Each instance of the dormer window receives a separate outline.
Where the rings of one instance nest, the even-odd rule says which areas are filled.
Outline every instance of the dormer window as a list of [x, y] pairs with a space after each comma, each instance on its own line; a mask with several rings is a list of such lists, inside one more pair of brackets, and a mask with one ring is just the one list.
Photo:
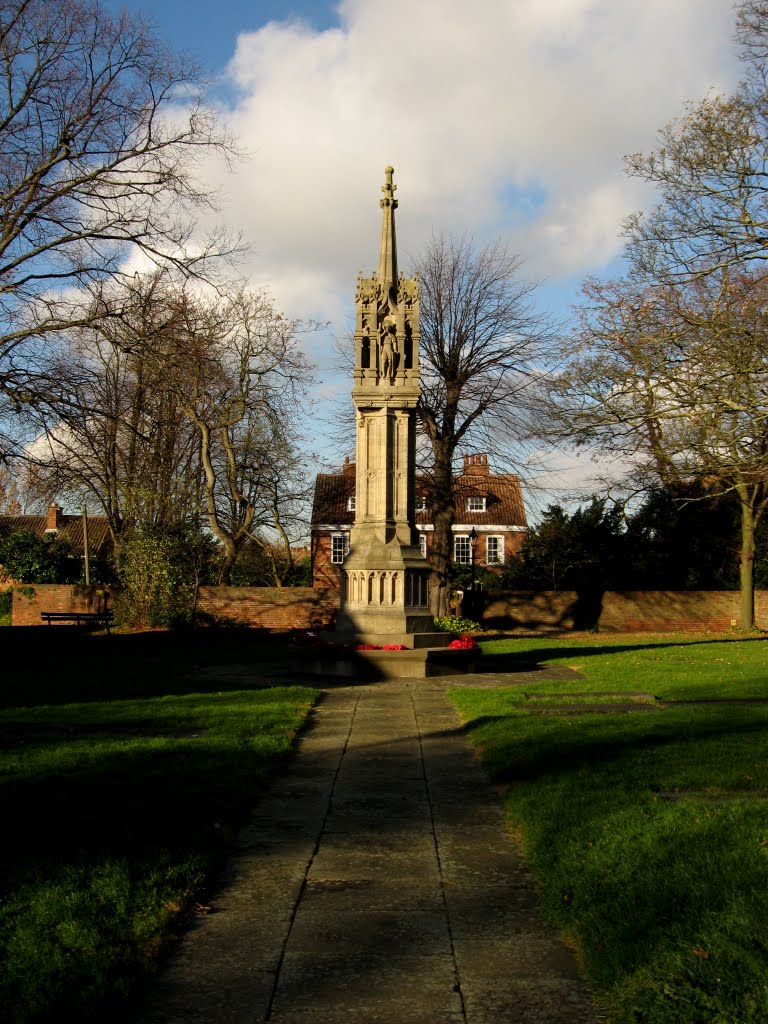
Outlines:
[[347, 504], [347, 510], [352, 512], [356, 512], [356, 497], [357, 496], [353, 495], [348, 497]]
[[428, 510], [426, 497], [422, 496], [416, 497], [415, 508], [415, 512], [425, 512]]
[[467, 500], [467, 510], [471, 512], [486, 512], [486, 497], [469, 497]]

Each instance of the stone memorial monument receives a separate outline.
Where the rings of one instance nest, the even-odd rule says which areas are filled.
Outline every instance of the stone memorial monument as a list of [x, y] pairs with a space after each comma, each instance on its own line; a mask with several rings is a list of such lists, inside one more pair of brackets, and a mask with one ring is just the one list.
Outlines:
[[420, 552], [415, 524], [415, 454], [416, 408], [420, 394], [419, 371], [419, 280], [398, 275], [396, 250], [395, 211], [399, 202], [394, 198], [393, 167], [386, 167], [381, 199], [382, 223], [378, 273], [372, 277], [358, 276], [356, 299], [355, 362], [352, 396], [356, 414], [356, 497], [355, 522], [350, 534], [350, 549], [342, 567], [341, 606], [336, 625], [336, 638], [378, 645], [401, 644], [409, 648], [442, 647], [450, 639], [447, 634], [434, 632], [428, 601], [429, 566]]

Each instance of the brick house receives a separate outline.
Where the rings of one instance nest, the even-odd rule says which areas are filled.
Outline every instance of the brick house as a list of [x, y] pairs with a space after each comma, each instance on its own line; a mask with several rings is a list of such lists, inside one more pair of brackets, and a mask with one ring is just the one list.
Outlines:
[[[454, 481], [456, 520], [453, 527], [453, 559], [455, 563], [470, 564], [472, 560], [472, 531], [475, 531], [474, 550], [475, 565], [501, 569], [509, 557], [519, 552], [528, 531], [519, 476], [491, 473], [487, 454], [464, 455], [463, 471]], [[349, 538], [355, 515], [356, 465], [345, 458], [341, 473], [320, 474], [316, 477], [311, 530], [312, 570], [313, 587], [339, 587], [339, 568], [349, 548]], [[422, 552], [428, 560], [434, 528], [430, 516], [429, 502], [424, 482], [416, 479], [417, 502], [415, 517]]]
[[[43, 539], [57, 538], [66, 543], [75, 557], [84, 557], [84, 532], [82, 515], [65, 515], [61, 507], [54, 502], [49, 507], [45, 515], [0, 515], [0, 539], [18, 532], [31, 532]], [[88, 544], [90, 556], [95, 557], [103, 556], [109, 553], [113, 546], [107, 517], [88, 515]]]

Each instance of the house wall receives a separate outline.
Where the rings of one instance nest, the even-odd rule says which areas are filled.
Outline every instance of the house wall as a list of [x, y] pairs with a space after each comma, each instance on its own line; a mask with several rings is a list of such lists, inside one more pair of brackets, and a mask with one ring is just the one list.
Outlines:
[[325, 532], [319, 533], [314, 533], [312, 537], [312, 588], [340, 590], [340, 567], [331, 561], [331, 532]]
[[[340, 589], [340, 566], [331, 562], [331, 531], [315, 531], [312, 538], [312, 573], [313, 587], [336, 589]], [[521, 531], [504, 533], [500, 531], [497, 535], [504, 537], [504, 552], [503, 556], [505, 561], [520, 551], [527, 534]], [[486, 565], [486, 533], [479, 535], [476, 542], [475, 563], [477, 567]], [[427, 558], [431, 554], [433, 531], [424, 531], [427, 538]], [[493, 565], [491, 569], [501, 569], [499, 565]], [[492, 529], [487, 532], [495, 533]]]
[[[479, 532], [475, 545], [475, 565], [478, 567], [487, 565], [487, 550], [486, 539], [488, 535], [503, 537], [503, 560], [505, 564], [513, 556], [519, 554], [527, 535], [526, 531], [505, 532], [501, 529], [495, 529], [491, 524], [485, 531]], [[427, 531], [427, 557], [431, 551], [433, 532]], [[461, 535], [467, 535], [468, 531], [454, 529], [453, 537]], [[494, 570], [499, 570], [503, 567], [497, 563], [487, 567]]]

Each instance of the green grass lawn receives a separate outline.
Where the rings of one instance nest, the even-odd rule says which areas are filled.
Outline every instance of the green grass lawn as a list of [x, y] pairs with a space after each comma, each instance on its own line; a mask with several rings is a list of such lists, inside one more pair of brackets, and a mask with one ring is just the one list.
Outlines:
[[[209, 637], [213, 650], [176, 638], [109, 645], [109, 638], [63, 635], [48, 637], [36, 630], [44, 672], [26, 670], [24, 679], [9, 680], [0, 687], [5, 709], [0, 710], [0, 817], [4, 839], [0, 847], [0, 1020], [15, 1024], [69, 1019], [102, 1020], [148, 971], [198, 899], [228, 852], [237, 827], [287, 755], [317, 693], [301, 687], [257, 688], [260, 649], [253, 651], [254, 683], [227, 680], [227, 657], [242, 663], [250, 652]], [[212, 678], [207, 668], [221, 661], [225, 667]], [[111, 651], [121, 659], [104, 664]]]
[[[738, 697], [768, 697], [768, 637], [757, 635], [745, 639], [737, 635], [701, 634], [582, 635], [557, 638], [545, 637], [483, 641], [484, 662], [488, 668], [523, 668], [532, 664], [570, 667], [586, 675], [586, 681], [569, 684], [571, 690], [644, 690], [661, 697], [673, 697], [678, 700]], [[537, 690], [557, 692], [563, 686], [559, 683], [537, 684]]]
[[[768, 698], [767, 641], [750, 638], [634, 637], [493, 641], [483, 647], [497, 662], [574, 666], [585, 678], [493, 690], [455, 690], [451, 693], [493, 779], [502, 786], [509, 818], [535, 871], [543, 912], [548, 920], [571, 938], [610, 1020], [619, 1024], [755, 1024], [768, 1020], [768, 706], [748, 698]], [[619, 690], [649, 691], [671, 701], [706, 700], [710, 703], [643, 707], [625, 715], [580, 711], [577, 697], [564, 701], [555, 694]]]

